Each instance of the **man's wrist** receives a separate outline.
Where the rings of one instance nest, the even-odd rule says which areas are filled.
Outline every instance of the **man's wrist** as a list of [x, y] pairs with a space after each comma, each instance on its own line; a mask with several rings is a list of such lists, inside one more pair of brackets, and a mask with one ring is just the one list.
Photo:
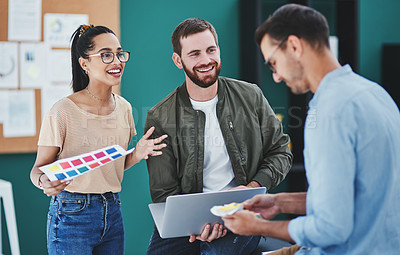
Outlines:
[[252, 181], [247, 185], [246, 186], [250, 188], [254, 188], [261, 187], [261, 185], [256, 181]]

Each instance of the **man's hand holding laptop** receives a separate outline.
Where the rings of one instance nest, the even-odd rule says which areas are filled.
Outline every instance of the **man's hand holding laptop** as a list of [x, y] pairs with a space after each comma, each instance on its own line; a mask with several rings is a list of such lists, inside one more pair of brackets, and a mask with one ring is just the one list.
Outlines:
[[[210, 231], [211, 225], [212, 224], [206, 224], [203, 229], [201, 234], [199, 235], [190, 235], [189, 242], [193, 242], [196, 240], [205, 241], [210, 242], [216, 239], [223, 237], [227, 234], [227, 229], [223, 227], [225, 226], [223, 224], [216, 222], [213, 226], [211, 230]], [[255, 181], [251, 181], [248, 185], [244, 186], [245, 185], [241, 185], [231, 189], [229, 190], [235, 190], [253, 188], [260, 187], [259, 183]]]

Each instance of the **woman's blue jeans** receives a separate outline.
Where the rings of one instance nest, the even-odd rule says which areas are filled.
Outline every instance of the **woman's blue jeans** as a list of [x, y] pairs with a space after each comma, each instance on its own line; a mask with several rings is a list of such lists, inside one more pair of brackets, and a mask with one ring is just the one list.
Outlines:
[[124, 255], [124, 231], [121, 211], [119, 194], [110, 192], [102, 194], [90, 194], [72, 193], [64, 191], [51, 199], [48, 216], [47, 227], [47, 243], [49, 255]]
[[178, 255], [195, 255], [199, 254], [204, 255], [250, 255], [257, 247], [261, 236], [242, 236], [236, 235], [229, 231], [226, 236], [212, 241], [213, 242], [202, 242], [197, 240], [191, 244], [189, 241], [189, 237], [170, 238], [162, 239], [159, 234], [159, 232], [155, 229], [151, 238], [146, 255], [165, 255], [169, 254]]

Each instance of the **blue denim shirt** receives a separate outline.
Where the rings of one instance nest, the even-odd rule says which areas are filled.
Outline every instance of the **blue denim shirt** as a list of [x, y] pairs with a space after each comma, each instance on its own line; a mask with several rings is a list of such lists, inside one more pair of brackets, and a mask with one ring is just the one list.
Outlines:
[[294, 241], [303, 248], [295, 254], [400, 254], [400, 113], [394, 102], [382, 87], [356, 74], [346, 65], [329, 73], [325, 76], [309, 105], [309, 110], [305, 125], [305, 141], [304, 156], [307, 179], [309, 183], [306, 206], [307, 215], [296, 218], [289, 223], [289, 232]]

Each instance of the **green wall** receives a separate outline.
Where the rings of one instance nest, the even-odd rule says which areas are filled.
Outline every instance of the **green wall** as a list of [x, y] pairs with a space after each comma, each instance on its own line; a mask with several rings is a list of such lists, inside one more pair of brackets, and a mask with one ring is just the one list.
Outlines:
[[[32, 152], [28, 154], [6, 154], [0, 155], [0, 178], [11, 182], [13, 186], [13, 191], [20, 247], [21, 254], [46, 254], [46, 223], [49, 199], [42, 191], [33, 186], [30, 180], [29, 174], [36, 157]], [[8, 237], [3, 210], [2, 216], [3, 254], [11, 254], [8, 241]]]
[[[183, 20], [190, 17], [201, 17], [211, 22], [215, 27], [219, 35], [222, 61], [222, 75], [239, 79], [239, 20], [239, 0], [226, 0], [194, 2], [185, 0], [165, 1], [159, 0], [153, 1], [121, 0], [121, 41], [124, 48], [132, 51], [132, 58], [126, 68], [120, 93], [133, 105], [135, 121], [140, 138], [144, 132], [143, 128], [147, 111], [185, 80], [182, 71], [176, 68], [171, 60], [172, 50], [170, 44], [170, 36], [176, 25]], [[33, 152], [28, 154], [0, 154], [0, 178], [13, 182], [13, 187], [21, 254], [39, 255], [46, 254], [46, 217], [49, 199], [30, 183], [29, 173], [36, 156]], [[400, 24], [400, 17], [395, 11], [400, 9], [400, 2], [396, 0], [381, 0], [378, 7], [375, 0], [360, 0], [360, 73], [373, 80], [380, 81], [380, 47], [383, 42], [400, 42], [400, 33], [396, 32]], [[145, 162], [141, 162], [126, 172], [121, 193], [126, 235], [126, 254], [144, 254], [153, 228], [153, 222], [147, 206], [150, 201], [148, 185], [148, 176]], [[287, 93], [281, 84], [269, 84], [263, 85], [263, 90], [274, 108], [287, 104], [287, 98], [280, 95]], [[4, 213], [2, 213], [3, 245], [3, 254], [10, 254], [4, 218]]]
[[359, 35], [360, 39], [359, 58], [359, 73], [369, 79], [381, 83], [381, 63], [382, 43], [400, 43], [400, 17], [399, 13], [400, 7], [400, 0], [384, 0], [380, 1], [370, 0], [359, 0], [359, 17], [360, 26]]

